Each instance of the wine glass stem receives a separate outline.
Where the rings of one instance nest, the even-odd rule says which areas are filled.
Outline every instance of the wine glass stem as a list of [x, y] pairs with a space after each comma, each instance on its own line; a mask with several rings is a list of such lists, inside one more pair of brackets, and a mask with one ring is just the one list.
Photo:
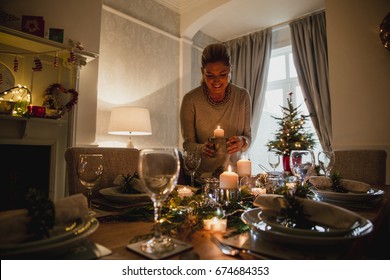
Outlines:
[[191, 186], [194, 187], [194, 182], [195, 172], [193, 171], [194, 172], [190, 172], [191, 182]]
[[161, 211], [162, 207], [161, 203], [157, 202], [154, 202], [154, 220], [155, 224], [154, 233], [154, 237], [157, 239], [161, 238], [162, 234], [161, 229], [160, 219], [161, 215]]
[[92, 188], [88, 188], [87, 196], [88, 202], [88, 208], [91, 212], [92, 210]]

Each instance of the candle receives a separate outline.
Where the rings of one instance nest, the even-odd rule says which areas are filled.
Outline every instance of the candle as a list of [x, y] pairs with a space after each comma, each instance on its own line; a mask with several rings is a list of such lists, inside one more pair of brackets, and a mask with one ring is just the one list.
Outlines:
[[224, 136], [224, 130], [219, 127], [221, 126], [218, 126], [217, 129], [214, 130], [214, 138], [223, 138]]
[[256, 196], [262, 194], [266, 194], [266, 189], [264, 188], [252, 188], [251, 191], [252, 194]]
[[185, 186], [179, 189], [178, 190], [178, 194], [181, 198], [188, 197], [192, 196], [192, 191], [188, 188]]
[[214, 232], [226, 232], [227, 224], [227, 219], [219, 219], [216, 217], [212, 217], [214, 218], [203, 220], [204, 228], [204, 230], [208, 230]]
[[229, 170], [222, 173], [219, 178], [220, 184], [220, 188], [230, 189], [234, 189], [238, 188], [238, 185], [239, 177], [236, 173], [231, 171], [231, 166], [229, 165], [228, 169]]
[[251, 176], [251, 161], [248, 159], [240, 159], [237, 163], [237, 172], [239, 177]]

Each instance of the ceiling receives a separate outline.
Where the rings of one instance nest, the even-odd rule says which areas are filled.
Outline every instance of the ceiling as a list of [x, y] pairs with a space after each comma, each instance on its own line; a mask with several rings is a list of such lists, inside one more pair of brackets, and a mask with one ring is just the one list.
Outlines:
[[154, 0], [157, 2], [171, 9], [180, 14], [181, 18], [181, 35], [191, 38], [199, 30], [212, 37], [221, 41], [225, 41], [270, 27], [276, 26], [325, 8], [325, 0]]

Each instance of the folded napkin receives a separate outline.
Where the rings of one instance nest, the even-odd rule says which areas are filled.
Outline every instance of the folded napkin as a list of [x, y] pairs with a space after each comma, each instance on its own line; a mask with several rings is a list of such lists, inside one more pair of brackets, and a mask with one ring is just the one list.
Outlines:
[[[141, 193], [145, 193], [144, 189], [143, 189], [141, 180], [137, 178], [132, 178], [130, 182], [130, 187], [135, 190]], [[116, 175], [118, 176], [114, 179], [113, 184], [122, 187], [125, 183], [125, 181], [123, 175]]]
[[[368, 184], [363, 182], [353, 180], [345, 179], [340, 179], [340, 185], [345, 189], [348, 191], [365, 193], [372, 187]], [[331, 189], [332, 187], [332, 181], [329, 177], [321, 176], [312, 176], [307, 180], [314, 186], [319, 189], [324, 189], [322, 190]]]
[[[309, 221], [314, 222], [320, 225], [325, 225], [331, 228], [338, 229], [349, 229], [353, 227], [360, 218], [357, 214], [329, 204], [316, 202], [312, 200], [301, 198], [297, 198], [303, 206], [303, 210]], [[262, 215], [269, 217], [276, 217], [280, 216], [280, 212], [286, 203], [284, 197], [280, 195], [258, 195], [253, 203], [254, 205], [262, 208]]]
[[[28, 213], [27, 209], [17, 209], [0, 212], [0, 246], [15, 244], [25, 241], [32, 237], [28, 232], [27, 225], [30, 219], [27, 214]], [[70, 196], [58, 200], [54, 203], [55, 211], [55, 226], [84, 217], [88, 215], [88, 205], [86, 197], [82, 194], [78, 194]]]

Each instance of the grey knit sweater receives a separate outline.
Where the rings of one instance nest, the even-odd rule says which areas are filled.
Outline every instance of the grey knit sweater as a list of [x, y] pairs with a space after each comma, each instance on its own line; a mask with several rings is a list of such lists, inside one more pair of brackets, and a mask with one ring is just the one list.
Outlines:
[[[229, 101], [221, 106], [210, 105], [203, 91], [201, 86], [198, 87], [185, 94], [181, 105], [180, 114], [181, 130], [184, 141], [183, 148], [187, 150], [197, 151], [201, 152], [204, 144], [209, 137], [213, 137], [214, 130], [219, 125], [224, 131], [225, 137], [229, 138], [233, 136], [244, 136], [248, 144], [244, 148], [243, 152], [248, 149], [251, 143], [251, 122], [250, 124], [251, 108], [250, 99], [248, 91], [231, 83], [231, 95]], [[231, 165], [234, 171], [236, 168], [236, 164], [241, 155], [241, 152], [235, 154], [220, 156], [213, 158], [208, 158], [202, 157], [201, 165], [198, 170], [198, 174], [207, 173], [211, 173], [222, 166]]]

